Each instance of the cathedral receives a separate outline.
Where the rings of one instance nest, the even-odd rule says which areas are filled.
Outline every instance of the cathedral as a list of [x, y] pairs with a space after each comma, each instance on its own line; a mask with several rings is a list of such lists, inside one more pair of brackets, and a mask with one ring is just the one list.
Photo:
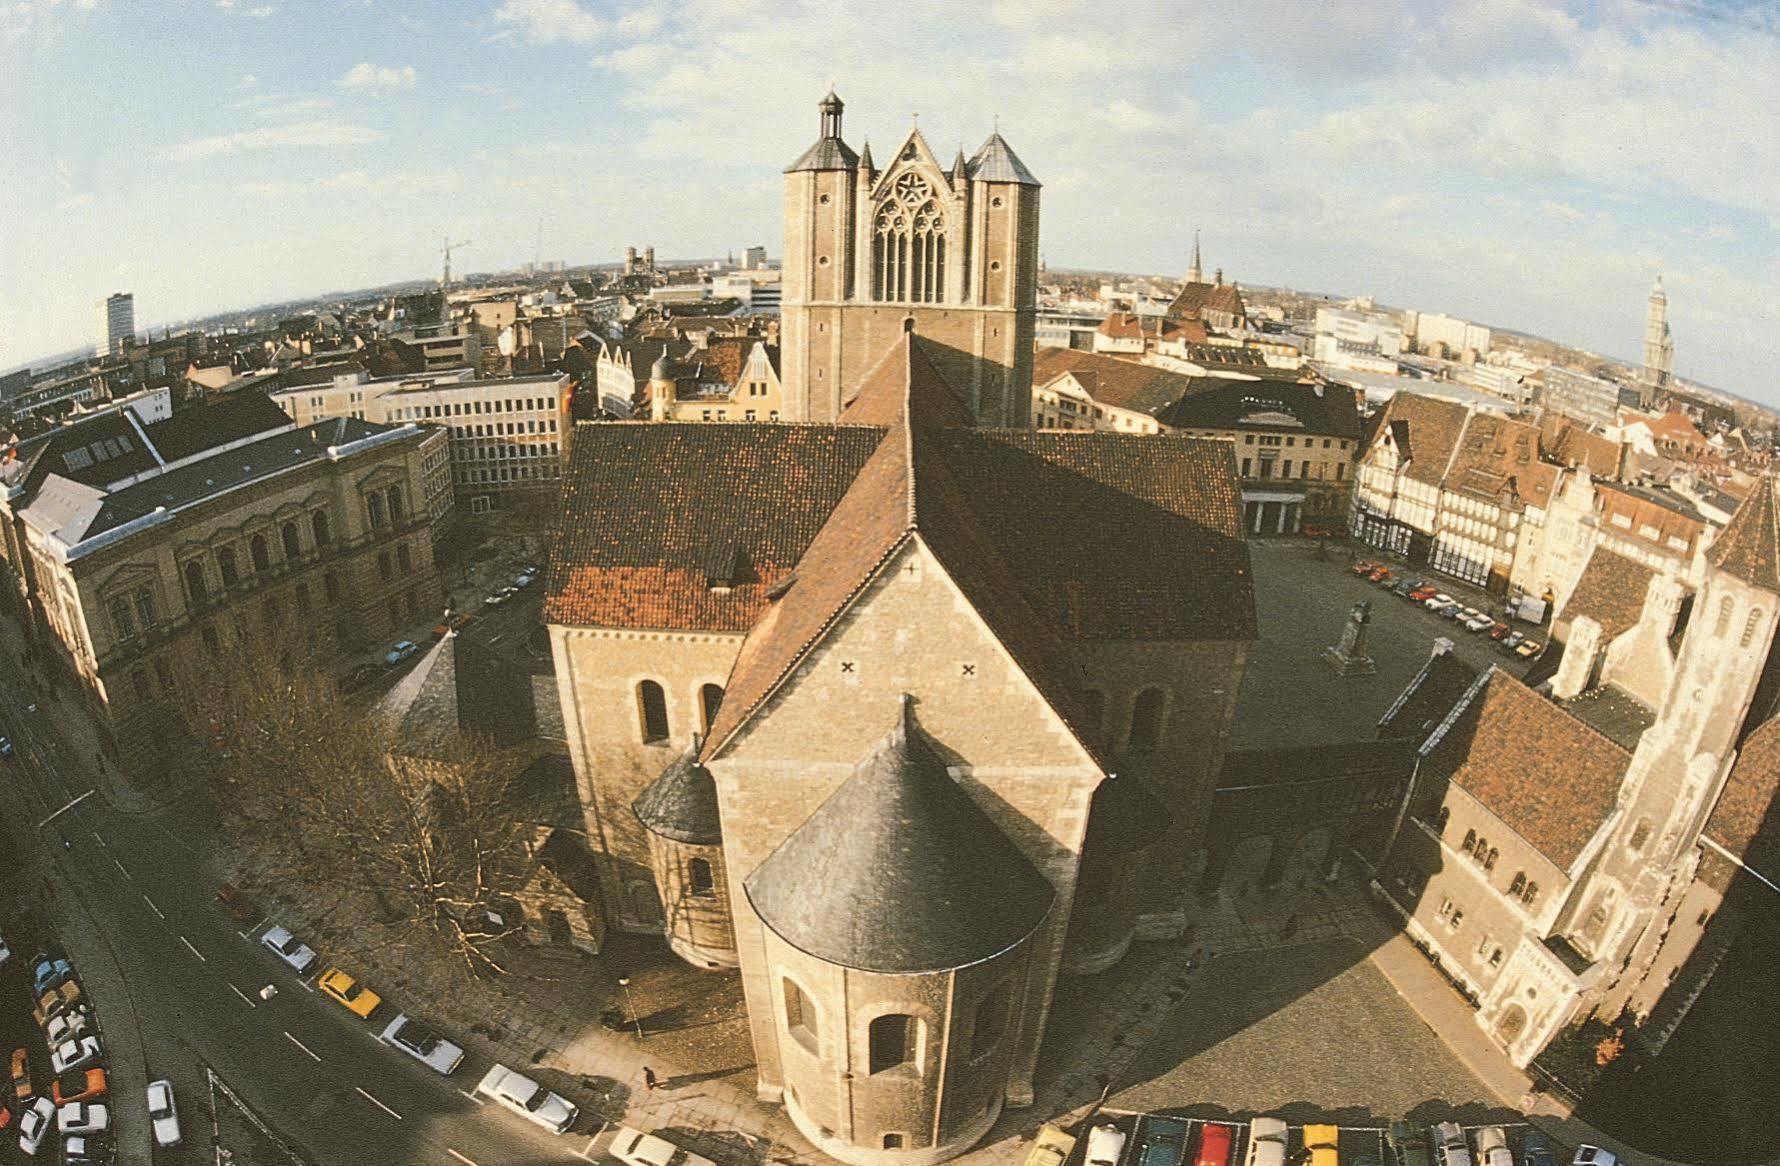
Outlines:
[[608, 925], [662, 936], [695, 967], [740, 969], [762, 1100], [779, 1103], [812, 1144], [846, 1163], [927, 1165], [969, 1149], [1004, 1109], [1028, 1104], [1057, 978], [1101, 970], [1121, 959], [1142, 921], [1178, 914], [1188, 860], [1200, 847], [1255, 617], [1238, 487], [1228, 446], [1210, 440], [1028, 430], [1038, 184], [999, 134], [944, 169], [913, 131], [883, 171], [841, 140], [839, 98], [821, 102], [821, 138], [786, 173], [785, 421], [770, 423], [605, 422], [577, 427], [545, 608], [569, 743]]

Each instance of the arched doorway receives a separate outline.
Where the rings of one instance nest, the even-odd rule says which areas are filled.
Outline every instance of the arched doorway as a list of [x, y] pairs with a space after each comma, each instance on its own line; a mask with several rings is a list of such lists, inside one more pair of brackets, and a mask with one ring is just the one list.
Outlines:
[[1511, 1003], [1502, 1011], [1497, 1020], [1495, 1032], [1498, 1040], [1505, 1048], [1512, 1048], [1525, 1031], [1529, 1019], [1525, 1010], [1519, 1003]]

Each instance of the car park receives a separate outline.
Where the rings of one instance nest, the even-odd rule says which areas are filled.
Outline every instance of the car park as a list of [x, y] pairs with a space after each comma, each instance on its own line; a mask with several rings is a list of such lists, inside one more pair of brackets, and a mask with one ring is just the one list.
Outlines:
[[1339, 1128], [1331, 1124], [1308, 1124], [1303, 1127], [1303, 1142], [1310, 1166], [1339, 1166]]
[[83, 1070], [77, 1069], [59, 1076], [52, 1085], [52, 1100], [59, 1107], [74, 1102], [97, 1100], [107, 1094], [108, 1086], [105, 1069], [94, 1066]]
[[1475, 633], [1484, 631], [1494, 626], [1496, 621], [1486, 613], [1479, 613], [1474, 617], [1465, 621], [1463, 626], [1469, 631]]
[[1206, 1122], [1199, 1127], [1197, 1147], [1193, 1159], [1193, 1166], [1229, 1166], [1236, 1133], [1235, 1127], [1215, 1122]]
[[1577, 1147], [1571, 1166], [1618, 1166], [1617, 1156], [1611, 1151], [1594, 1145], [1584, 1144]]
[[1416, 603], [1424, 603], [1438, 593], [1437, 588], [1424, 584], [1415, 588], [1408, 593], [1407, 598]]
[[102, 1133], [109, 1129], [110, 1115], [108, 1107], [102, 1104], [82, 1102], [72, 1102], [60, 1107], [57, 1113], [58, 1129], [64, 1134], [79, 1134]]
[[1442, 592], [1436, 592], [1424, 600], [1424, 606], [1433, 611], [1437, 612], [1455, 603], [1452, 597]]
[[1400, 579], [1389, 588], [1393, 593], [1403, 598], [1408, 598], [1417, 587], [1418, 581], [1411, 579]]
[[398, 665], [413, 656], [419, 649], [417, 644], [411, 641], [403, 640], [394, 644], [386, 653], [384, 657], [384, 664], [391, 666]]
[[1472, 1166], [1472, 1160], [1462, 1127], [1457, 1122], [1447, 1121], [1430, 1127], [1430, 1133], [1440, 1166]]
[[338, 967], [329, 967], [317, 980], [316, 985], [320, 992], [362, 1018], [369, 1018], [381, 1002], [381, 997], [366, 986], [356, 982], [352, 976]]
[[60, 1075], [74, 1069], [82, 1068], [96, 1063], [101, 1055], [100, 1045], [96, 1037], [88, 1036], [77, 1040], [72, 1040], [55, 1047], [51, 1054], [51, 1065], [53, 1073]]
[[1547, 1135], [1537, 1129], [1528, 1129], [1521, 1134], [1521, 1166], [1555, 1166], [1555, 1157], [1551, 1141]]
[[611, 1143], [610, 1153], [629, 1166], [715, 1166], [708, 1159], [676, 1146], [660, 1137], [620, 1125]]
[[1529, 639], [1525, 639], [1514, 648], [1514, 654], [1522, 658], [1531, 658], [1539, 653], [1542, 646], [1539, 642]]
[[1286, 1122], [1276, 1117], [1262, 1116], [1250, 1120], [1246, 1166], [1285, 1166], [1288, 1137], [1288, 1128]]
[[102, 1136], [87, 1134], [76, 1134], [65, 1138], [63, 1144], [63, 1162], [69, 1166], [103, 1166], [113, 1161], [110, 1144]]
[[1453, 610], [1446, 613], [1449, 618], [1458, 623], [1465, 623], [1481, 614], [1474, 608], [1460, 604], [1455, 604]]
[[1073, 1150], [1077, 1140], [1053, 1124], [1046, 1123], [1040, 1127], [1026, 1156], [1024, 1166], [1064, 1166]]
[[1455, 616], [1462, 610], [1462, 606], [1456, 602], [1450, 602], [1442, 606], [1431, 609], [1437, 617], [1444, 618], [1451, 618]]
[[1353, 564], [1351, 569], [1353, 574], [1360, 577], [1366, 577], [1380, 565], [1375, 562], [1368, 560], [1361, 560]]
[[1488, 634], [1491, 639], [1499, 642], [1503, 640], [1511, 633], [1512, 629], [1509, 624], [1502, 622], [1495, 622], [1489, 630]]
[[1179, 1120], [1165, 1117], [1146, 1117], [1140, 1124], [1140, 1134], [1135, 1166], [1179, 1166], [1185, 1153], [1188, 1126]]
[[496, 1062], [476, 1085], [475, 1093], [492, 1099], [519, 1115], [558, 1135], [564, 1133], [572, 1126], [578, 1115], [577, 1107], [535, 1081]]
[[77, 981], [67, 980], [56, 987], [50, 988], [40, 996], [34, 1012], [40, 1026], [46, 1026], [50, 1017], [75, 1006], [82, 1001], [82, 993]]
[[21, 1115], [18, 1145], [25, 1154], [34, 1156], [43, 1143], [55, 1119], [55, 1109], [48, 1097], [39, 1097]]
[[169, 1081], [162, 1079], [150, 1083], [147, 1087], [147, 1100], [153, 1135], [156, 1145], [165, 1148], [179, 1145], [182, 1139], [177, 1110], [172, 1087]]
[[443, 1075], [450, 1075], [461, 1063], [465, 1052], [461, 1047], [447, 1040], [421, 1023], [399, 1013], [381, 1032], [380, 1039], [403, 1051]]
[[59, 986], [71, 979], [73, 975], [73, 968], [66, 959], [54, 959], [40, 954], [34, 961], [33, 978], [36, 993], [41, 994]]
[[313, 950], [301, 942], [285, 927], [274, 925], [266, 930], [261, 939], [260, 943], [299, 973], [304, 972], [316, 958]]
[[1093, 1127], [1088, 1134], [1084, 1160], [1087, 1166], [1118, 1166], [1127, 1138], [1126, 1132], [1110, 1122], [1104, 1122]]
[[1514, 1166], [1513, 1156], [1508, 1146], [1507, 1134], [1504, 1128], [1499, 1126], [1484, 1126], [1474, 1131], [1473, 1140], [1480, 1166]]
[[1512, 631], [1501, 640], [1501, 646], [1504, 651], [1510, 651], [1516, 647], [1526, 639], [1525, 635], [1517, 631]]
[[21, 1046], [13, 1052], [11, 1060], [11, 1077], [14, 1098], [21, 1103], [28, 1102], [35, 1094], [35, 1089], [32, 1081], [29, 1062], [29, 1051]]
[[1391, 1123], [1387, 1131], [1387, 1138], [1398, 1166], [1433, 1166], [1432, 1160], [1431, 1145], [1424, 1130], [1419, 1125], [1403, 1120], [1398, 1120]]
[[48, 1018], [45, 1033], [48, 1042], [52, 1047], [89, 1034], [92, 1027], [91, 1015], [86, 1005], [83, 1004], [75, 1008], [60, 1012]]

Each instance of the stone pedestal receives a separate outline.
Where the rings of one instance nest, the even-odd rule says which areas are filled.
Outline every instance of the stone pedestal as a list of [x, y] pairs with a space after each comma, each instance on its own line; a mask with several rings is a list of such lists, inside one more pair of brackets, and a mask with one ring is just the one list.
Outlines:
[[1339, 644], [1325, 648], [1323, 659], [1342, 677], [1375, 674], [1376, 664], [1366, 651], [1366, 641], [1370, 615], [1370, 602], [1363, 600], [1353, 607]]

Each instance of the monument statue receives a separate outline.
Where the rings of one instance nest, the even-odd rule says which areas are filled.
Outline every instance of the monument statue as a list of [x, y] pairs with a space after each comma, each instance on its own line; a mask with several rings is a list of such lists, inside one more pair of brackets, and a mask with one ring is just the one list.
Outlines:
[[1377, 664], [1366, 652], [1371, 605], [1369, 600], [1360, 600], [1351, 609], [1339, 644], [1326, 648], [1323, 657], [1340, 676], [1358, 676], [1375, 674]]

